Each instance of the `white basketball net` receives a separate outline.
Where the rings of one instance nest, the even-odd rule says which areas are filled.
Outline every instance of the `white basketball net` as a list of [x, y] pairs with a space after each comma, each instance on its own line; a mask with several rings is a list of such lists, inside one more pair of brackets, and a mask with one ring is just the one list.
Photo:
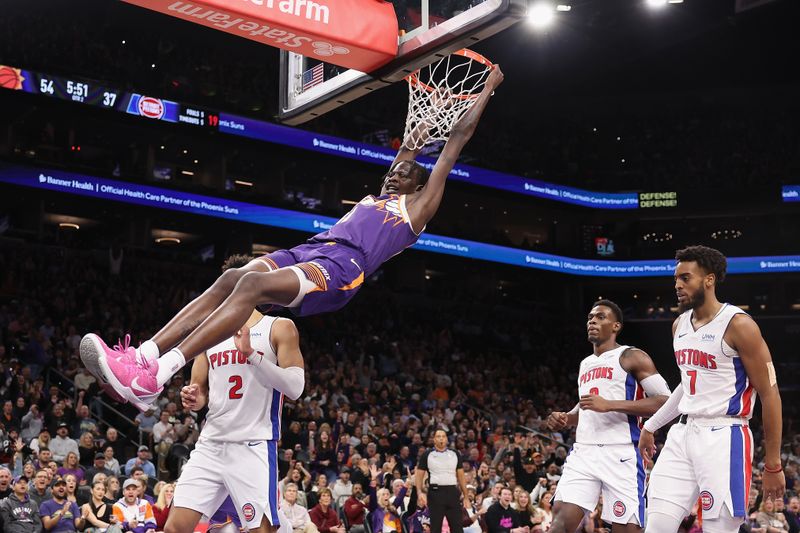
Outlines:
[[492, 63], [482, 56], [467, 49], [462, 49], [409, 75], [406, 79], [409, 86], [409, 102], [404, 139], [404, 146], [411, 150], [418, 150], [431, 142], [447, 140], [454, 125], [469, 109], [475, 102], [484, 86], [492, 67]]

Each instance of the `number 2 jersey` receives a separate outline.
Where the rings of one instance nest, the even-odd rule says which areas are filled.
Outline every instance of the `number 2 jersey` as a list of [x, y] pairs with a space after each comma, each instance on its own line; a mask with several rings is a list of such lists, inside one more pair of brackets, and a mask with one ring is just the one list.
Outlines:
[[692, 323], [692, 310], [687, 311], [679, 316], [673, 342], [675, 358], [681, 372], [681, 385], [683, 389], [683, 396], [679, 405], [679, 411], [683, 414], [704, 417], [734, 416], [750, 419], [752, 415], [756, 394], [751, 384], [737, 351], [730, 347], [724, 340], [724, 336], [734, 316], [745, 312], [735, 306], [724, 303], [716, 316], [708, 323], [696, 329]]
[[[209, 364], [208, 377], [208, 412], [202, 432], [203, 437], [217, 441], [236, 442], [280, 439], [283, 394], [272, 388], [264, 387], [255, 376], [256, 369], [236, 347], [232, 337], [207, 350], [206, 355]], [[277, 364], [277, 355], [270, 341], [272, 327], [279, 318], [264, 315], [250, 330], [250, 341], [256, 358], [259, 354]]]
[[[608, 400], [625, 400], [634, 401], [644, 397], [644, 392], [635, 377], [624, 370], [620, 363], [621, 355], [631, 347], [623, 345], [598, 355], [589, 355], [580, 363], [578, 379], [579, 396], [594, 394]], [[638, 443], [640, 433], [641, 421], [638, 417], [616, 412], [602, 413], [580, 409], [575, 442], [582, 444], [601, 445]]]

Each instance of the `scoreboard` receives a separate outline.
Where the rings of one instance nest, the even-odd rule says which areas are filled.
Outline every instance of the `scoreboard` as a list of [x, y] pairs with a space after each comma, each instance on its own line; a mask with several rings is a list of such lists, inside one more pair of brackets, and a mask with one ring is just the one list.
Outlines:
[[217, 129], [219, 122], [219, 116], [217, 112], [164, 99], [133, 92], [127, 92], [92, 81], [74, 77], [67, 78], [29, 70], [0, 65], [0, 88], [5, 88], [100, 107], [151, 119]]

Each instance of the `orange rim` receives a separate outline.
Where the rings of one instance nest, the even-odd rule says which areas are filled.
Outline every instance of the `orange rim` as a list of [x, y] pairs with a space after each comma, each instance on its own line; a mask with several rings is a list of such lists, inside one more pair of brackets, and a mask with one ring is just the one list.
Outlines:
[[[467, 48], [463, 48], [452, 53], [451, 55], [456, 55], [464, 57], [486, 66], [489, 71], [494, 70], [494, 64], [484, 56]], [[421, 87], [423, 89], [429, 92], [433, 92], [437, 89], [419, 80], [418, 74], [419, 69], [405, 78], [409, 84]], [[467, 100], [477, 98], [478, 95], [473, 93], [464, 94], [452, 95], [451, 97], [463, 100]]]

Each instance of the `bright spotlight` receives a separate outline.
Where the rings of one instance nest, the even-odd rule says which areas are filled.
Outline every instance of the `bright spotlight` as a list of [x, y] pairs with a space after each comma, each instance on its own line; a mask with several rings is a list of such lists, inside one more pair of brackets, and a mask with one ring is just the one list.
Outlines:
[[528, 15], [529, 21], [532, 26], [536, 28], [543, 28], [548, 26], [553, 22], [555, 12], [553, 6], [547, 3], [537, 3], [530, 8]]
[[669, 0], [646, 0], [646, 2], [649, 7], [656, 8], [660, 8], [667, 5], [668, 1]]

